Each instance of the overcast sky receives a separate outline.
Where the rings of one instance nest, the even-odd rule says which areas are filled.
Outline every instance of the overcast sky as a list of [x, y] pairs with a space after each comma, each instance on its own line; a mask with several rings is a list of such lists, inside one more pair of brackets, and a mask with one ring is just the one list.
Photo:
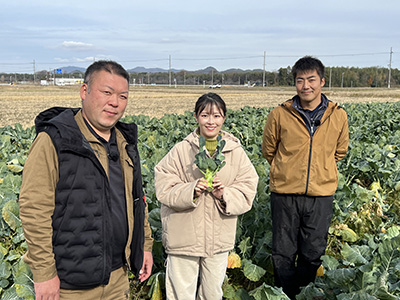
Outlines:
[[1, 0], [0, 19], [0, 72], [20, 72], [33, 73], [33, 64], [37, 70], [48, 70], [68, 66], [86, 67], [95, 60], [104, 59], [116, 60], [128, 69], [140, 66], [151, 68], [156, 67], [168, 69], [170, 55], [172, 68], [192, 71], [212, 66], [221, 71], [232, 68], [251, 69], [262, 69], [266, 51], [266, 70], [270, 71], [293, 65], [296, 60], [305, 55], [312, 55], [321, 59], [326, 66], [349, 66], [364, 67], [373, 66], [388, 67], [390, 60], [390, 49], [393, 48], [392, 68], [400, 68], [400, 0], [365, 0], [305, 1], [283, 0], [272, 1], [264, 0], [171, 0], [115, 0], [111, 1], [87, 0], [61, 0], [56, 1], [28, 0], [7, 1]]

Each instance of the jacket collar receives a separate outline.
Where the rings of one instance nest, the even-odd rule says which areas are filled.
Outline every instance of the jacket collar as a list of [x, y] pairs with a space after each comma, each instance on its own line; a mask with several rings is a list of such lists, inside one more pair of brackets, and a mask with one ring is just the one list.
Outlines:
[[[131, 144], [136, 144], [137, 134], [137, 129], [136, 124], [132, 123], [130, 124], [118, 122], [117, 123], [114, 128], [116, 136], [117, 144], [120, 145], [120, 141], [125, 141]], [[80, 109], [75, 116], [75, 120], [77, 123], [79, 128], [88, 141], [91, 142], [100, 143], [99, 139], [92, 133], [86, 125], [85, 121], [82, 114]]]
[[[327, 97], [322, 93], [321, 96], [321, 102], [317, 107], [316, 109], [320, 109], [325, 111], [328, 106], [329, 101]], [[297, 110], [304, 110], [302, 106], [301, 107], [300, 98], [297, 94], [296, 96], [292, 98], [293, 100], [292, 106]]]
[[91, 132], [86, 124], [81, 110], [80, 110], [76, 113], [75, 118], [75, 120], [80, 130], [87, 140], [91, 143], [100, 143], [100, 142], [92, 132]]
[[[324, 101], [324, 105], [326, 105], [326, 109], [324, 114], [322, 117], [321, 122], [322, 122], [329, 116], [333, 113], [334, 109], [338, 108], [339, 107], [338, 104], [333, 102], [326, 97], [326, 95], [322, 94], [321, 95], [322, 101]], [[297, 110], [293, 105], [294, 102], [298, 96], [297, 95], [293, 97], [293, 98], [286, 101], [279, 105], [294, 113], [293, 112], [297, 111]], [[297, 116], [300, 118], [300, 115]]]
[[[57, 127], [62, 126], [67, 127], [71, 130], [80, 130], [89, 142], [99, 142], [96, 137], [92, 134], [85, 124], [81, 110], [81, 108], [53, 107], [41, 112], [35, 119], [35, 125], [37, 134], [38, 133], [46, 129], [46, 127], [52, 124]], [[125, 123], [117, 122], [116, 127], [117, 139], [125, 138], [127, 142], [132, 144], [136, 143], [137, 137], [137, 126], [133, 123], [129, 124]], [[69, 122], [70, 118], [74, 118], [75, 122]]]

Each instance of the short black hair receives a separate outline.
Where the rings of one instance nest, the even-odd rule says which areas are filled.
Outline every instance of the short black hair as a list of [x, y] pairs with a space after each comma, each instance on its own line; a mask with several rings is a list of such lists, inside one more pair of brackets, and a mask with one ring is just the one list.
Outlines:
[[129, 73], [118, 63], [114, 61], [108, 60], [100, 60], [93, 63], [86, 69], [84, 77], [84, 82], [88, 85], [90, 85], [92, 77], [93, 74], [100, 71], [105, 71], [109, 73], [114, 74], [121, 76], [127, 80], [127, 81], [129, 85]]
[[308, 71], [316, 71], [320, 77], [321, 81], [324, 77], [325, 73], [325, 68], [321, 61], [318, 59], [314, 57], [310, 56], [305, 56], [301, 58], [295, 63], [295, 64], [292, 69], [292, 74], [295, 81], [297, 76], [297, 75]]
[[213, 106], [211, 105], [215, 104], [219, 111], [222, 112], [224, 117], [226, 116], [227, 108], [226, 110], [226, 105], [224, 101], [218, 94], [214, 93], [207, 93], [200, 96], [195, 105], [195, 109], [194, 112], [196, 116], [200, 116], [198, 115], [209, 105]]

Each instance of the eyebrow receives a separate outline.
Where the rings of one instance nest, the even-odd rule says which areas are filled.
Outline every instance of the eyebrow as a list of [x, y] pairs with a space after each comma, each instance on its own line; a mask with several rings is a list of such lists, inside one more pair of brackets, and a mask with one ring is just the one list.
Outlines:
[[[110, 86], [106, 85], [104, 87], [111, 89], [113, 91], [115, 91], [115, 89]], [[125, 91], [123, 91], [119, 94], [129, 94], [129, 90]]]
[[217, 111], [213, 111], [211, 112], [203, 110], [200, 114], [200, 115], [203, 114], [214, 114], [215, 115], [216, 114], [223, 115], [221, 112]]
[[301, 79], [308, 79], [315, 78], [318, 76], [314, 75], [312, 75], [306, 78], [300, 76], [296, 78], [296, 80]]

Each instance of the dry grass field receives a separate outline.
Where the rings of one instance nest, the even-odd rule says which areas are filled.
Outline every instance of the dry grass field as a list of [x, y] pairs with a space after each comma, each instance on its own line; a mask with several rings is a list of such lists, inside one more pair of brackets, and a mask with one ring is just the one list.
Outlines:
[[[272, 107], [292, 97], [295, 93], [295, 88], [259, 88], [237, 87], [224, 87], [213, 90], [201, 87], [187, 87], [131, 86], [128, 106], [125, 115], [137, 115], [141, 114], [159, 118], [166, 114], [181, 114], [188, 110], [193, 112], [194, 104], [200, 95], [212, 91], [220, 94], [227, 104], [228, 108], [239, 109], [245, 106], [260, 107]], [[2, 85], [0, 89], [0, 127], [19, 123], [24, 127], [29, 127], [33, 125], [35, 116], [40, 112], [53, 106], [80, 107], [79, 86], [36, 86], [22, 85], [6, 86]], [[330, 90], [326, 88], [322, 91], [333, 101], [340, 103], [355, 102], [391, 102], [400, 101], [400, 89], [356, 89], [338, 88]]]

